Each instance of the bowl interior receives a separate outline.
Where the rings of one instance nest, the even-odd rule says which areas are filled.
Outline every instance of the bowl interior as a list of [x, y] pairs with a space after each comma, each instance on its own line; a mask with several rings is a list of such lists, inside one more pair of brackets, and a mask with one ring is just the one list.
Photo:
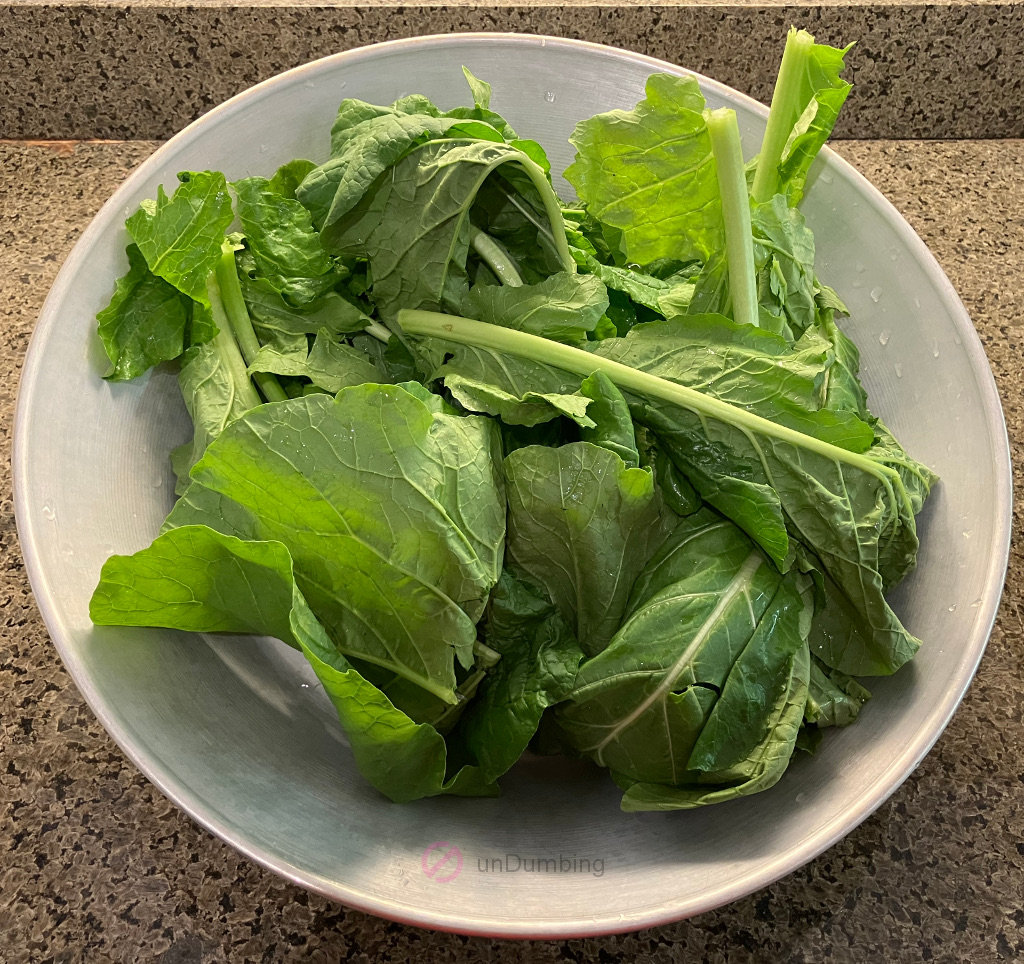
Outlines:
[[[75, 681], [107, 729], [154, 782], [201, 823], [265, 865], [323, 894], [385, 916], [433, 927], [495, 935], [550, 936], [617, 931], [699, 913], [765, 885], [814, 856], [861, 821], [899, 784], [932, 744], [959, 701], [984, 648], [1000, 593], [1008, 540], [1009, 468], [1002, 414], [981, 346], [956, 295], [927, 250], [890, 205], [848, 166], [826, 151], [803, 209], [817, 237], [819, 276], [837, 289], [853, 311], [847, 326], [862, 350], [870, 402], [911, 452], [943, 477], [921, 520], [923, 543], [917, 571], [894, 593], [895, 609], [925, 644], [915, 662], [891, 679], [872, 681], [873, 698], [855, 727], [830, 734], [815, 758], [796, 758], [781, 783], [766, 794], [692, 813], [627, 815], [618, 810], [619, 793], [603, 773], [562, 760], [526, 759], [504, 780], [505, 795], [495, 800], [435, 799], [399, 807], [362, 783], [330, 706], [301, 658], [275, 640], [91, 627], [86, 608], [102, 562], [113, 552], [132, 552], [151, 542], [174, 499], [168, 452], [192, 431], [172, 374], [161, 371], [127, 385], [105, 384], [93, 320], [125, 266], [123, 218], [182, 169], [221, 169], [231, 178], [269, 173], [291, 157], [326, 158], [331, 117], [343, 96], [383, 103], [419, 91], [448, 107], [467, 100], [460, 63], [494, 84], [494, 104], [521, 134], [544, 143], [558, 172], [572, 159], [567, 139], [576, 121], [600, 110], [634, 105], [650, 71], [679, 69], [623, 51], [566, 41], [479, 34], [383, 44], [319, 61], [255, 88], [203, 118], [146, 161], [101, 211], [66, 263], [45, 305], [25, 368], [19, 403], [15, 463], [19, 529], [39, 607]], [[725, 87], [701, 80], [710, 105], [736, 107], [748, 157], [757, 151], [765, 110]], [[424, 873], [423, 852], [438, 841], [460, 848], [462, 872]]]

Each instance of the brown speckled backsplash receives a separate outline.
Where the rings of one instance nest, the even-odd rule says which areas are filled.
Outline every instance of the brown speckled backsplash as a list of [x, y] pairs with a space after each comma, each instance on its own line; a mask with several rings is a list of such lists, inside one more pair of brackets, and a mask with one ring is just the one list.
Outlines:
[[779, 54], [779, 39], [790, 24], [806, 27], [827, 43], [858, 41], [848, 60], [855, 90], [837, 128], [837, 137], [966, 138], [1024, 137], [1024, 4], [858, 4], [850, 6], [713, 4], [684, 5], [398, 6], [71, 6], [32, 3], [0, 7], [0, 138], [165, 138], [232, 95], [276, 73], [324, 55], [387, 39], [459, 31], [511, 31], [566, 36], [628, 48], [700, 71], [763, 100], [768, 100]]

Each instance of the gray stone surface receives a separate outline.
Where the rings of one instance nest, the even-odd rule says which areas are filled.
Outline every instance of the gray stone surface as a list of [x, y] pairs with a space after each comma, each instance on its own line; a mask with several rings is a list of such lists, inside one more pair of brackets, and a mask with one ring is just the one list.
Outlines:
[[622, 937], [523, 944], [427, 933], [346, 910], [281, 881], [210, 836], [160, 795], [122, 755], [87, 709], [61, 666], [30, 595], [17, 543], [10, 496], [11, 419], [19, 368], [41, 302], [75, 239], [128, 171], [157, 146], [153, 143], [0, 143], [0, 539], [0, 958], [5, 964], [160, 961], [166, 964], [237, 961], [474, 962], [709, 962], [961, 962], [977, 964], [1016, 959], [1024, 953], [1024, 819], [1020, 805], [1024, 780], [1024, 500], [1019, 499], [1024, 470], [1024, 327], [1020, 327], [1024, 284], [1023, 140], [979, 143], [847, 142], [838, 149], [887, 194], [931, 247], [962, 296], [985, 345], [999, 384], [1011, 438], [1018, 489], [1009, 577], [999, 619], [977, 678], [945, 734], [918, 770], [874, 816], [811, 864], [761, 892], [698, 919]]
[[317, 57], [384, 40], [455, 31], [510, 31], [571, 37], [628, 48], [698, 70], [764, 100], [769, 98], [785, 31], [791, 23], [808, 28], [822, 40], [838, 44], [858, 41], [848, 60], [855, 88], [836, 134], [842, 137], [1024, 137], [1024, 5], [1017, 3], [732, 4], [706, 3], [588, 5], [543, 1], [532, 5], [488, 4], [233, 6], [211, 3], [189, 6], [23, 3], [0, 6], [0, 136], [26, 138], [166, 138], [215, 105], [256, 82]]

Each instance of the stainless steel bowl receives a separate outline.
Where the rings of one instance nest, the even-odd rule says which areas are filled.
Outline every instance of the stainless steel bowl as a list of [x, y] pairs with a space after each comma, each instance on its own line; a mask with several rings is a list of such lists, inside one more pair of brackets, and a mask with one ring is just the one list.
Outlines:
[[[276, 640], [193, 636], [164, 630], [94, 629], [86, 608], [102, 562], [112, 552], [132, 552], [151, 542], [174, 497], [167, 453], [191, 432], [173, 377], [161, 372], [127, 385], [105, 384], [93, 320], [123, 268], [124, 217], [182, 169], [222, 169], [232, 178], [271, 171], [291, 157], [325, 158], [332, 115], [345, 95], [383, 103], [409, 92], [423, 92], [445, 106], [466, 101], [460, 63], [494, 83], [496, 105], [520, 132], [544, 143], [558, 171], [571, 160], [567, 137], [578, 118], [637, 102], [649, 72], [680, 69], [636, 54], [574, 41], [510, 35], [454, 35], [394, 42], [343, 53], [294, 70], [245, 92], [192, 124], [147, 160], [104, 206], [70, 255], [45, 303], [24, 367], [17, 412], [14, 463], [18, 527], [35, 597], [66, 666], [101, 722], [133, 761], [165, 794], [212, 832], [279, 875], [350, 906], [420, 926], [490, 935], [543, 938], [616, 932], [699, 914], [761, 888], [810, 860], [868, 817], [912, 771], [948, 722], [972, 677], [993, 624], [1007, 562], [1011, 497], [1008, 446], [998, 396], [981, 344], [959, 299], [927, 248], [893, 207], [848, 165], [827, 150], [803, 209], [817, 236], [820, 273], [849, 303], [872, 403], [912, 453], [943, 477], [921, 520], [923, 543], [917, 571], [895, 592], [894, 607], [925, 644], [916, 660], [892, 679], [871, 681], [875, 696], [855, 726], [829, 735], [817, 757], [796, 759], [780, 784], [765, 794], [696, 812], [628, 815], [618, 811], [619, 794], [606, 775], [562, 760], [526, 759], [507, 777], [504, 796], [495, 800], [437, 799], [395, 806], [376, 794], [359, 778], [329, 704], [301, 659]], [[737, 92], [701, 77], [710, 105], [736, 108], [748, 156], [757, 149], [767, 111]]]

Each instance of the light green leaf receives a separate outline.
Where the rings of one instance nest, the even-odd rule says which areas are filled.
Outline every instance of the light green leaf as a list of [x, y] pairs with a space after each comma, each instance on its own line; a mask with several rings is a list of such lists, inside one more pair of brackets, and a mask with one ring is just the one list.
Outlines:
[[695, 78], [653, 73], [647, 80], [646, 97], [633, 111], [614, 110], [578, 123], [570, 140], [577, 150], [576, 159], [564, 174], [593, 217], [622, 231], [622, 250], [627, 260], [643, 265], [660, 258], [707, 260], [711, 254], [724, 247], [724, 231], [715, 164], [703, 113], [705, 103]]
[[314, 162], [304, 159], [295, 159], [279, 167], [269, 182], [269, 190], [286, 198], [295, 199], [298, 186], [317, 166]]
[[231, 183], [238, 199], [238, 213], [247, 244], [260, 276], [273, 288], [295, 305], [308, 305], [329, 292], [348, 272], [347, 268], [336, 265], [323, 249], [308, 212], [301, 203], [276, 192], [266, 178], [250, 177]]
[[572, 343], [585, 340], [588, 332], [593, 330], [608, 307], [608, 296], [604, 285], [597, 277], [560, 272], [537, 284], [514, 287], [507, 285], [475, 285], [471, 291], [466, 306], [467, 314], [486, 322], [525, 331], [555, 340]]
[[204, 171], [179, 173], [180, 184], [172, 197], [168, 199], [161, 184], [156, 201], [144, 201], [139, 210], [126, 220], [127, 229], [153, 273], [196, 301], [208, 306], [207, 280], [220, 258], [224, 236], [234, 217], [224, 175], [219, 172]]
[[628, 468], [619, 456], [607, 448], [585, 441], [554, 448], [530, 446], [513, 451], [504, 462], [508, 499], [508, 553], [510, 562], [537, 585], [542, 585], [573, 628], [585, 653], [592, 655], [601, 651], [616, 632], [634, 579], [675, 524], [677, 518], [663, 506], [649, 469]]
[[126, 247], [130, 271], [117, 281], [115, 291], [108, 305], [97, 314], [98, 333], [111, 364], [104, 377], [112, 381], [130, 380], [142, 374], [152, 366], [178, 357], [183, 352], [189, 301], [171, 285], [151, 273], [137, 246], [133, 244]]
[[379, 665], [454, 703], [454, 656], [470, 666], [476, 633], [474, 625], [499, 574], [503, 557], [504, 501], [496, 462], [499, 442], [494, 425], [486, 419], [452, 416], [440, 400], [415, 383], [403, 386], [366, 385], [342, 390], [336, 398], [318, 394], [260, 407], [232, 423], [210, 446], [192, 473], [193, 482], [169, 515], [165, 527], [201, 524], [244, 539], [281, 541], [292, 553], [298, 586], [342, 653]]

